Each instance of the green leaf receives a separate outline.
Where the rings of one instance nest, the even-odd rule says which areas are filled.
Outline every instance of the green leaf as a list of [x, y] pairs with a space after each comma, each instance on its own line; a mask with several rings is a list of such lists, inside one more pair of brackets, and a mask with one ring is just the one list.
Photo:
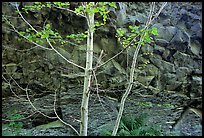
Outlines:
[[136, 43], [143, 45], [146, 44], [142, 41]]
[[42, 39], [50, 37], [49, 36], [49, 34], [43, 34], [41, 37]]
[[126, 130], [122, 129], [118, 132], [119, 137], [120, 136], [131, 136], [130, 132]]
[[42, 3], [40, 2], [34, 2], [34, 4], [38, 5]]
[[108, 3], [111, 7], [116, 8], [117, 8], [114, 2], [110, 2]]
[[41, 36], [42, 34], [42, 32], [38, 32], [37, 31], [36, 36]]
[[[80, 6], [76, 8], [75, 7], [75, 12], [80, 13], [81, 13], [82, 10], [83, 12], [84, 8], [85, 7]], [[87, 9], [87, 8], [86, 7], [86, 9]]]
[[116, 30], [117, 34], [121, 37], [123, 36], [125, 31], [123, 30], [125, 29], [120, 28]]
[[130, 34], [131, 39], [132, 38], [136, 36], [136, 34], [134, 33], [132, 34]]
[[20, 32], [19, 31], [20, 35], [24, 35], [26, 33], [24, 32]]
[[95, 14], [96, 13], [99, 11], [98, 7], [97, 7], [93, 9]]
[[50, 8], [51, 7], [51, 3], [47, 3], [47, 5], [46, 6]]
[[126, 39], [128, 40], [129, 41], [133, 38], [130, 37]]
[[143, 38], [145, 42], [150, 43], [151, 41], [151, 40], [150, 36], [146, 33], [145, 34], [144, 38]]
[[158, 35], [158, 29], [155, 27], [154, 26], [151, 30], [151, 33], [154, 35]]
[[48, 29], [51, 28], [50, 24], [46, 24], [46, 28]]
[[99, 5], [103, 6], [105, 3], [106, 2], [99, 2]]
[[85, 12], [90, 13], [91, 11], [88, 7], [87, 9], [86, 7]]

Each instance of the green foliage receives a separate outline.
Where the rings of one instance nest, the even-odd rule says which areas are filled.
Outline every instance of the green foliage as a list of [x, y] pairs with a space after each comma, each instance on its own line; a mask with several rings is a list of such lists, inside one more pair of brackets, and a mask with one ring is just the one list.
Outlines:
[[45, 7], [50, 7], [51, 5], [46, 3], [38, 2], [33, 2], [35, 3], [31, 6], [27, 6], [27, 5], [22, 8], [22, 10], [26, 12], [28, 15], [28, 11], [33, 11], [40, 10]]
[[[43, 30], [36, 32], [33, 28], [29, 28], [24, 31], [19, 32], [20, 34], [21, 35], [26, 37], [29, 41], [34, 42], [38, 44], [43, 45], [47, 38], [48, 39], [49, 39], [51, 43], [57, 44], [55, 43], [58, 42], [62, 45], [71, 40], [74, 43], [70, 43], [72, 44], [77, 43], [75, 44], [80, 44], [83, 40], [87, 38], [87, 35], [88, 31], [82, 32], [80, 32], [76, 34], [72, 34], [68, 35], [64, 38], [57, 32], [52, 30], [51, 27], [51, 23], [50, 25], [49, 23], [45, 25], [44, 30]], [[116, 8], [116, 6], [114, 2], [98, 2], [97, 6], [92, 4], [94, 3], [90, 2], [89, 3], [85, 5], [79, 6], [76, 9], [75, 7], [75, 12], [78, 14], [83, 14], [87, 13], [91, 14], [95, 13], [99, 13], [102, 18], [103, 22], [97, 21], [95, 21], [95, 24], [93, 28], [95, 31], [97, 26], [98, 27], [102, 26], [106, 24], [107, 16], [107, 14], [111, 11], [107, 10], [107, 5]], [[33, 2], [35, 3], [31, 6], [25, 6], [23, 9], [27, 14], [29, 9], [31, 11], [36, 10], [40, 10], [45, 7], [49, 7], [54, 6], [67, 8], [70, 4], [69, 2]], [[21, 38], [18, 40], [21, 41]], [[92, 28], [91, 26], [88, 27]]]
[[152, 102], [139, 102], [139, 105], [142, 106], [149, 107], [153, 107], [153, 106]]
[[116, 30], [117, 34], [118, 37], [122, 37], [124, 35], [125, 31], [121, 28], [120, 28]]
[[52, 6], [55, 6], [63, 8], [67, 8], [70, 4], [69, 2], [33, 2], [35, 3], [31, 6], [27, 6], [27, 5], [22, 8], [22, 10], [26, 12], [28, 15], [28, 11], [37, 11], [41, 10], [41, 9], [46, 7], [49, 8]]
[[78, 6], [80, 7], [75, 8], [75, 12], [77, 12], [79, 14], [83, 14], [85, 9], [86, 8], [82, 6]]
[[[83, 32], [85, 33], [71, 34], [66, 36], [66, 38], [62, 38], [62, 37], [58, 32], [54, 31], [51, 29], [51, 25], [50, 24], [46, 24], [46, 25], [43, 30], [36, 32], [31, 28], [26, 29], [24, 33], [24, 31], [19, 32], [20, 34], [21, 35], [26, 37], [29, 41], [37, 43], [43, 45], [43, 43], [47, 40], [45, 39], [49, 39], [51, 43], [57, 44], [56, 43], [56, 42], [60, 42], [61, 45], [65, 44], [67, 40], [72, 40], [75, 42], [73, 43], [78, 43], [78, 44], [86, 38], [87, 38], [87, 32], [89, 31]], [[20, 38], [19, 41], [21, 40]]]
[[[33, 28], [28, 28], [24, 31], [20, 31], [20, 33], [19, 31], [20, 35], [25, 36], [29, 41], [37, 43], [42, 45], [46, 40], [47, 39], [49, 38], [50, 42], [56, 43], [57, 40], [62, 38], [62, 37], [59, 33], [54, 31], [51, 29], [51, 25], [50, 24], [46, 24], [44, 28], [45, 29], [37, 32], [32, 29]], [[21, 40], [20, 38], [19, 40]]]
[[[5, 124], [2, 125], [3, 128], [6, 128], [2, 130], [2, 135], [5, 136], [19, 136], [21, 131], [23, 127], [23, 123], [21, 122], [16, 122], [13, 121], [9, 122]], [[17, 120], [23, 118], [24, 116], [16, 112], [18, 111], [15, 110], [11, 112], [7, 112], [6, 115], [6, 119], [11, 120]], [[27, 135], [31, 135], [28, 131]]]
[[101, 136], [111, 136], [112, 132], [105, 129], [103, 129], [99, 132], [103, 135]]
[[[158, 127], [154, 126], [155, 127], [147, 126], [145, 125], [147, 118], [147, 114], [141, 114], [140, 116], [136, 117], [132, 115], [130, 115], [122, 116], [121, 120], [117, 134], [117, 136], [157, 136], [161, 135], [161, 131]], [[106, 130], [102, 130], [101, 133], [107, 135], [111, 135], [111, 133]]]
[[123, 129], [121, 129], [117, 134], [117, 136], [131, 136], [131, 135], [130, 131]]
[[53, 4], [59, 7], [63, 7], [66, 8], [71, 4], [68, 2], [53, 2]]
[[[116, 31], [116, 37], [117, 37], [119, 42], [121, 43], [124, 48], [126, 48], [127, 45], [134, 39], [134, 40], [131, 45], [134, 47], [136, 47], [137, 44], [139, 44], [143, 45], [147, 43], [151, 43], [152, 41], [152, 35], [158, 35], [158, 31], [157, 28], [154, 27], [150, 29], [146, 29], [142, 28], [139, 26], [129, 26], [130, 32], [125, 34], [125, 33], [124, 29], [120, 28], [119, 27]], [[142, 37], [141, 36], [144, 34], [142, 41], [140, 41], [138, 40], [138, 36]]]
[[65, 37], [68, 39], [72, 39], [78, 43], [82, 43], [80, 42], [85, 39], [85, 37], [86, 39], [88, 35], [87, 34], [87, 30], [85, 33], [81, 33], [68, 35]]
[[[87, 13], [92, 14], [99, 13], [99, 14], [102, 18], [103, 22], [95, 21], [94, 31], [97, 28], [95, 27], [99, 27], [105, 25], [107, 20], [107, 14], [111, 11], [107, 10], [107, 5], [111, 6], [112, 7], [117, 8], [114, 2], [98, 2], [97, 5], [91, 5], [94, 4], [90, 2], [89, 4], [88, 2], [88, 4], [84, 6], [80, 6], [75, 9], [75, 13], [76, 12], [79, 14], [83, 14]], [[93, 6], [92, 7], [92, 8], [89, 7]]]
[[19, 114], [18, 115], [16, 110], [15, 110], [12, 112], [10, 111], [6, 113], [6, 118], [11, 120], [18, 119], [22, 118], [23, 116]]
[[158, 35], [158, 29], [154, 27], [150, 30], [151, 32], [151, 34], [156, 35]]
[[[174, 136], [172, 135], [177, 135], [179, 134], [175, 132], [171, 132], [167, 133], [162, 132], [161, 127], [157, 125], [151, 125], [153, 126], [147, 125], [146, 124], [146, 123], [148, 119], [148, 115], [144, 113], [137, 117], [130, 115], [122, 116], [121, 120], [117, 134], [117, 136], [165, 136], [169, 135]], [[105, 129], [102, 129], [101, 132], [101, 134], [107, 136], [111, 136], [112, 132], [109, 131]]]
[[166, 103], [167, 104], [163, 104], [163, 106], [169, 108], [173, 108], [174, 106], [174, 105]]
[[143, 114], [141, 115], [137, 117], [136, 117], [132, 115], [128, 115], [124, 116], [121, 118], [121, 122], [123, 122], [128, 129], [128, 130], [132, 130], [137, 129], [144, 125], [145, 121], [147, 118], [147, 114]]

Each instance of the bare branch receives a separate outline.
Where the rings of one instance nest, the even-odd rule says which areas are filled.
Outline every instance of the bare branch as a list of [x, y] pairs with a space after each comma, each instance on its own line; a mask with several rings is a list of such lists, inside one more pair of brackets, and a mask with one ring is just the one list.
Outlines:
[[160, 9], [151, 21], [152, 22], [157, 18], [163, 9], [167, 4], [167, 2], [164, 2], [161, 7]]
[[[39, 113], [48, 118], [58, 118], [56, 117], [51, 117], [46, 115], [38, 110], [33, 104], [30, 99], [27, 91], [31, 89], [28, 89], [28, 84], [27, 87], [25, 89], [20, 86], [15, 80], [16, 79], [14, 79], [8, 74], [10, 77], [16, 84], [20, 89], [26, 92], [27, 100], [34, 109], [35, 111]], [[21, 99], [23, 98], [19, 97], [12, 91], [10, 82], [9, 80], [9, 85], [11, 90], [14, 94], [14, 95], [20, 99]], [[1, 76], [8, 82], [3, 75]]]
[[[146, 24], [145, 28], [147, 28], [147, 23], [148, 25], [156, 19], [166, 5], [167, 3], [168, 2], [164, 2], [157, 14], [155, 15], [153, 19], [151, 19], [153, 13], [152, 10], [153, 9], [155, 8], [155, 3], [154, 1], [153, 6], [150, 10], [150, 13], [149, 20], [150, 21], [146, 22]], [[130, 42], [130, 43], [125, 46], [125, 48], [115, 55], [109, 59], [99, 66], [100, 67], [106, 64], [111, 61], [111, 60], [115, 58], [125, 51], [133, 42], [138, 36], [134, 37]]]
[[109, 62], [118, 56], [126, 50], [134, 41], [138, 36], [135, 36], [125, 47], [124, 49], [123, 49], [115, 55], [103, 63], [98, 66], [98, 68], [101, 67]]
[[66, 58], [53, 47], [48, 38], [46, 38], [46, 39], [48, 43], [52, 49], [53, 50], [60, 56], [69, 63], [75, 66], [84, 70], [85, 70], [85, 68], [81, 66], [76, 64], [76, 63], [70, 61]]
[[85, 18], [87, 18], [85, 15], [81, 14], [67, 8], [64, 8], [53, 5], [54, 7], [59, 9], [66, 10], [70, 12], [75, 13], [77, 15], [79, 15]]
[[37, 33], [38, 31], [25, 19], [21, 13], [18, 8], [18, 6], [16, 6], [16, 8], [19, 14], [24, 21], [25, 23], [26, 21], [26, 25], [27, 23], [30, 27], [31, 28]]
[[97, 69], [102, 59], [103, 51], [102, 49], [101, 52], [96, 65], [93, 70], [96, 72]]
[[[82, 69], [85, 70], [84, 67], [78, 65], [70, 61], [62, 55], [60, 55], [62, 54], [58, 52], [52, 45], [48, 39], [46, 39], [48, 43], [52, 49], [44, 47], [30, 40], [24, 36], [19, 33], [12, 24], [9, 23], [9, 25], [13, 28], [15, 32], [19, 34], [19, 35], [23, 37], [32, 43], [42, 48], [49, 50], [53, 50], [64, 59], [69, 63]], [[4, 16], [5, 20], [8, 20], [5, 18]]]
[[28, 84], [25, 90], [28, 101], [32, 107], [33, 107], [35, 111], [39, 113], [48, 118], [52, 118], [50, 119], [54, 118], [58, 118], [56, 117], [52, 117], [48, 116], [37, 109], [33, 104], [30, 99], [28, 94], [28, 90], [31, 90], [29, 89], [28, 88]]
[[78, 136], [79, 134], [79, 132], [71, 125], [63, 121], [58, 115], [56, 111], [56, 107], [55, 109], [57, 100], [57, 94], [56, 93], [57, 89], [55, 90], [54, 101], [54, 110], [55, 114], [60, 121], [64, 124], [72, 128], [77, 134]]
[[[9, 79], [9, 81], [5, 78], [3, 74], [2, 75], [3, 79], [7, 82], [11, 91], [14, 95], [16, 97], [20, 99], [22, 98], [18, 96], [13, 90], [11, 84]], [[10, 76], [10, 75], [9, 74], [9, 76]]]
[[[51, 50], [53, 49], [47, 48], [34, 42], [30, 40], [26, 37], [19, 33], [19, 31], [17, 31], [15, 27], [11, 24], [8, 22], [11, 27], [12, 27], [15, 32], [30, 42], [34, 44], [35, 44], [35, 45], [47, 50]], [[3, 17], [4, 19], [8, 21], [4, 16]], [[35, 47], [34, 46], [34, 48], [35, 48]]]
[[105, 102], [101, 100], [103, 99], [100, 98], [98, 85], [97, 78], [94, 70], [93, 73], [94, 79], [96, 83], [96, 87], [97, 95], [99, 101], [103, 109], [107, 114], [108, 115], [110, 120], [112, 121], [111, 116], [108, 112], [104, 106], [102, 102]]

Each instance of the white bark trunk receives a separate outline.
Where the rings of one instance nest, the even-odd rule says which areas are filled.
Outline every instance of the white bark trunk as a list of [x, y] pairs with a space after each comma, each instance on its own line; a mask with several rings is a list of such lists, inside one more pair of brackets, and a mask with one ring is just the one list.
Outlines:
[[112, 134], [112, 136], [116, 136], [120, 122], [123, 112], [124, 108], [125, 101], [129, 94], [132, 88], [133, 82], [133, 80], [135, 69], [137, 58], [141, 45], [139, 45], [136, 49], [134, 53], [134, 55], [132, 64], [130, 73], [130, 77], [129, 84], [126, 90], [126, 91], [122, 97], [119, 111], [116, 121]]
[[[93, 38], [94, 28], [93, 30], [94, 24], [94, 14], [87, 13], [87, 23], [88, 21], [89, 30], [87, 39], [87, 43], [86, 60], [86, 66], [85, 70], [84, 85], [83, 94], [81, 108], [81, 118], [80, 131], [80, 135], [83, 136], [87, 136], [88, 124], [88, 106], [89, 98], [91, 81], [92, 71], [93, 53]], [[91, 6], [90, 8], [92, 8]]]

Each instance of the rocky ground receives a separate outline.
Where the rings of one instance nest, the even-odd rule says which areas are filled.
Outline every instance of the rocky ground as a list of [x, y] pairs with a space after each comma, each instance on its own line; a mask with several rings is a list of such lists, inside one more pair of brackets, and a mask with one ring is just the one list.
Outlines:
[[[124, 114], [132, 114], [139, 115], [142, 113], [147, 113], [149, 116], [147, 123], [147, 125], [158, 124], [156, 125], [161, 125], [162, 130], [167, 133], [168, 133], [172, 121], [179, 116], [179, 112], [172, 111], [173, 106], [168, 104], [161, 104], [149, 102], [152, 98], [143, 98], [139, 97], [137, 98], [133, 97], [136, 99], [130, 98], [128, 99], [125, 105], [125, 109]], [[104, 96], [100, 96], [101, 104], [99, 101], [97, 95], [92, 95], [90, 100], [90, 106], [89, 113], [90, 111], [89, 126], [89, 135], [100, 135], [99, 128], [108, 128], [113, 129], [112, 125], [116, 118], [117, 111], [114, 109], [117, 105], [113, 100]], [[190, 112], [176, 127], [175, 135], [186, 136], [202, 136], [202, 127], [199, 122], [199, 118], [195, 114]], [[21, 129], [18, 135], [46, 136], [68, 136], [75, 135], [71, 129], [62, 125], [59, 125], [53, 128], [48, 128], [50, 127], [44, 129], [35, 127], [25, 128]], [[17, 110], [24, 110], [23, 105], [22, 107], [23, 102], [19, 102], [18, 100], [13, 100], [16, 98], [11, 98], [9, 99], [4, 99], [2, 108], [4, 113], [9, 109], [15, 108]], [[70, 110], [64, 108], [64, 112], [69, 112], [65, 115], [72, 114], [77, 111], [73, 109], [76, 107], [76, 103], [73, 102], [72, 104], [68, 104]], [[75, 127], [79, 130], [79, 123], [70, 122]], [[3, 125], [2, 131], [3, 133], [9, 130], [9, 128]], [[24, 126], [28, 126], [29, 122], [28, 120], [23, 123], [28, 123]], [[63, 118], [67, 121], [66, 117]], [[77, 105], [81, 105], [78, 102]], [[5, 116], [5, 114], [2, 115]], [[44, 100], [39, 100], [42, 101]], [[102, 106], [103, 103], [103, 108]]]

